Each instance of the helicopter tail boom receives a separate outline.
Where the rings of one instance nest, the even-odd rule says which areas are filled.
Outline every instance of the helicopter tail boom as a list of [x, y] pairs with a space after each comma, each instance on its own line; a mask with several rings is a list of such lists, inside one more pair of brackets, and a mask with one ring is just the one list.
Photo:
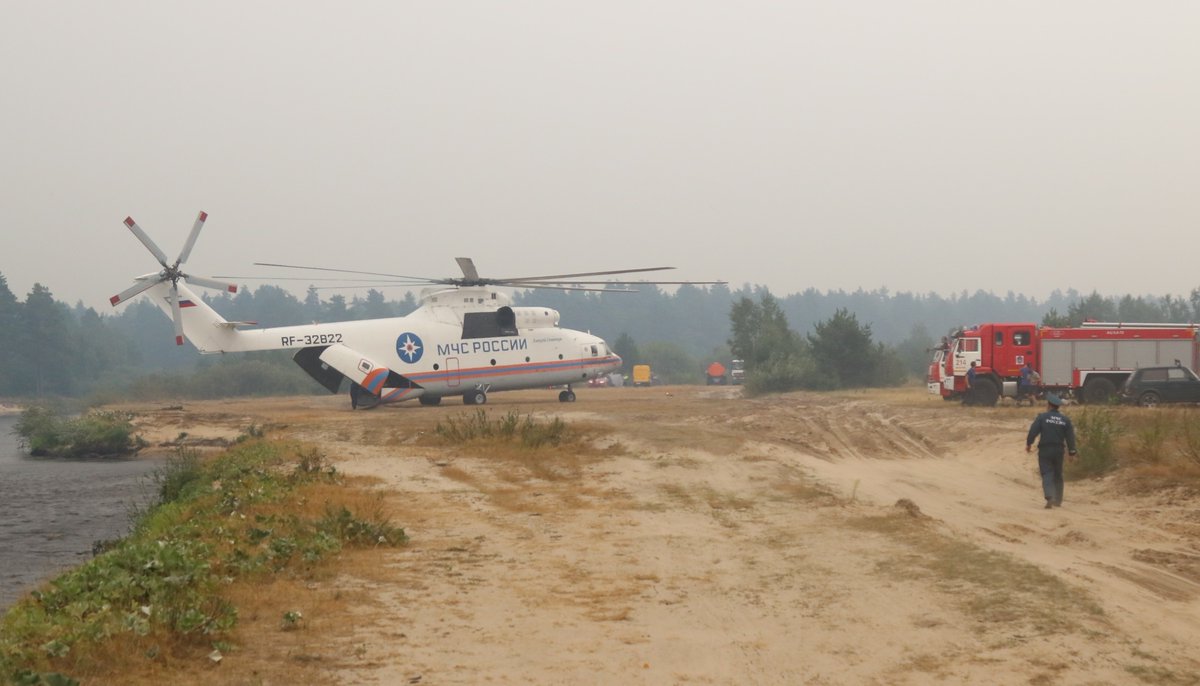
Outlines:
[[[244, 342], [239, 340], [244, 332], [237, 331], [235, 327], [246, 322], [231, 322], [223, 318], [197, 295], [181, 283], [176, 285], [178, 314], [181, 325], [181, 334], [203, 354], [258, 349], [245, 347]], [[156, 305], [169, 317], [174, 318], [175, 314], [171, 284], [160, 282], [152, 286], [146, 291]]]

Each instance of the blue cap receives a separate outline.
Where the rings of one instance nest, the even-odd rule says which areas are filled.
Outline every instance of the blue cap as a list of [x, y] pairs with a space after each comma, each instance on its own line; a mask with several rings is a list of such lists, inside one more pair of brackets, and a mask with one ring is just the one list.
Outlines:
[[1053, 393], [1046, 393], [1045, 399], [1047, 403], [1056, 407], [1063, 405], [1060, 397]]

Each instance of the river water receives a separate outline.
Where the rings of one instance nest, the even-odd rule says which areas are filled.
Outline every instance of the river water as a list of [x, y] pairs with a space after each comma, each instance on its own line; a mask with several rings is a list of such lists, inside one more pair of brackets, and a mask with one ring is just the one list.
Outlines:
[[0, 416], [0, 611], [8, 607], [24, 593], [56, 573], [91, 559], [93, 542], [125, 536], [130, 530], [130, 508], [146, 504], [151, 490], [149, 474], [162, 462], [156, 459], [98, 460], [69, 460], [53, 458], [31, 458], [22, 454], [12, 430], [18, 420], [17, 416]]

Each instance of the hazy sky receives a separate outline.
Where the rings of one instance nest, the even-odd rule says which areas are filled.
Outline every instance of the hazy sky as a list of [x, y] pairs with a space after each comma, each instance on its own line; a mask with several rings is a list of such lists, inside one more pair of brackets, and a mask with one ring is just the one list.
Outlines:
[[677, 265], [676, 277], [763, 284], [779, 296], [812, 287], [949, 293], [979, 289], [1044, 297], [1054, 289], [1186, 295], [1200, 280], [1200, 7], [1198, 2], [903, 2], [710, 2], [213, 2], [0, 2], [0, 160], [0, 270], [19, 299], [39, 280], [63, 300], [100, 306], [156, 264], [121, 223], [130, 214], [174, 258], [200, 209], [211, 216], [187, 267], [196, 274], [261, 274], [254, 261], [286, 262], [430, 276], [458, 276], [454, 256], [472, 256], [485, 276], [508, 276], [662, 265]]

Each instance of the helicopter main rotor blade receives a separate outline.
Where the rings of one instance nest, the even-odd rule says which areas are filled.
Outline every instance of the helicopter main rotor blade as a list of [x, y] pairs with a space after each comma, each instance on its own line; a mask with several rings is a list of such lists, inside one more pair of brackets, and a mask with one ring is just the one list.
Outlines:
[[207, 214], [203, 211], [200, 211], [186, 242], [176, 262], [176, 266], [185, 263], [195, 244], [199, 234], [207, 218]]
[[[501, 278], [480, 277], [472, 258], [460, 257], [455, 259], [464, 274], [462, 278], [432, 278], [376, 272], [290, 264], [254, 262], [255, 266], [262, 266], [321, 271], [335, 273], [383, 277], [400, 280], [385, 285], [393, 286], [426, 284], [465, 287], [494, 286], [517, 288], [549, 288], [563, 290], [595, 290], [599, 292], [637, 292], [610, 288], [587, 289], [574, 286], [603, 285], [649, 285], [653, 284], [674, 285], [692, 284], [696, 285], [725, 284], [725, 281], [656, 281], [650, 280], [628, 281], [617, 280], [601, 281], [573, 281], [582, 277], [619, 275], [671, 270], [676, 267], [666, 266], [547, 275]], [[269, 280], [269, 277], [246, 277], [251, 278]]]
[[439, 279], [384, 273], [309, 266], [254, 262], [254, 266], [267, 266], [284, 268], [313, 270], [340, 273], [387, 277], [397, 279], [410, 279], [417, 282], [433, 284], [444, 284], [449, 282], [445, 279]]
[[171, 307], [174, 326], [175, 340], [177, 345], [182, 346], [184, 342], [183, 327], [181, 311], [177, 286], [173, 283], [170, 290], [169, 298]]
[[157, 280], [148, 280], [136, 282], [133, 286], [110, 298], [110, 305], [115, 306], [125, 301], [130, 299], [161, 282], [161, 278]]
[[639, 292], [635, 289], [615, 288], [598, 288], [561, 284], [557, 285], [547, 284], [529, 284], [518, 287], [522, 289], [568, 290], [610, 293], [632, 293]]
[[407, 284], [411, 285], [428, 284], [428, 282], [423, 280], [410, 282], [400, 281], [393, 279], [369, 279], [322, 277], [282, 277], [260, 276], [230, 275], [215, 275], [211, 278], [240, 281], [245, 280], [270, 281], [294, 281], [317, 282], [335, 281], [342, 283], [350, 281], [364, 284], [381, 283], [394, 285], [399, 284]]
[[[623, 285], [715, 285], [726, 284], [729, 282], [723, 281], [668, 281], [646, 280], [631, 281], [627, 280], [609, 280], [605, 281], [572, 281], [554, 282], [558, 283], [572, 285], [587, 285], [591, 284], [600, 285], [606, 284]], [[541, 282], [527, 282], [529, 283], [515, 282], [512, 287], [531, 287], [543, 284]]]
[[127, 216], [124, 222], [130, 230], [155, 257], [163, 267], [168, 267], [167, 257], [132, 218]]
[[181, 274], [181, 277], [185, 279], [188, 283], [219, 290], [224, 290], [230, 293], [236, 293], [238, 288], [236, 284], [220, 281], [205, 277], [194, 276], [186, 274]]
[[455, 258], [464, 275], [464, 279], [470, 281], [480, 281], [480, 277], [474, 264], [472, 258], [457, 257], [459, 258]]
[[675, 267], [664, 266], [658, 267], [601, 271], [553, 275], [489, 279], [489, 281], [500, 283], [514, 283], [536, 281], [543, 281], [561, 279], [570, 279], [580, 277], [612, 275], [634, 273], [668, 270], [676, 269]]

